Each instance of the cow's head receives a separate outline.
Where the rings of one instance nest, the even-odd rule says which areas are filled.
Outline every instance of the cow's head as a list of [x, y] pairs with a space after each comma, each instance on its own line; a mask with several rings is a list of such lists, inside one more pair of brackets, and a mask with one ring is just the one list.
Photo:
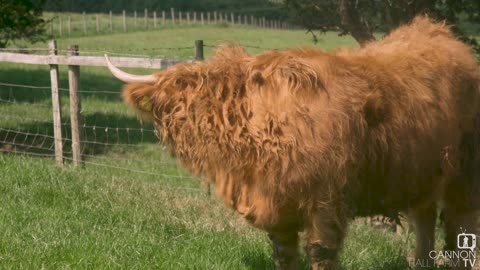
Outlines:
[[[135, 75], [124, 72], [113, 65], [106, 55], [107, 67], [115, 77], [128, 84], [124, 87], [122, 95], [126, 104], [135, 109], [144, 120], [153, 120], [157, 123], [163, 123], [174, 118], [181, 120], [187, 117], [205, 116], [215, 114], [215, 119], [209, 118], [205, 120], [209, 123], [216, 122], [224, 122], [224, 118], [233, 122], [231, 110], [221, 109], [234, 103], [238, 105], [239, 100], [245, 96], [246, 66], [249, 56], [242, 47], [228, 45], [219, 47], [209, 61], [200, 61], [181, 63], [162, 71], [149, 75]], [[204, 120], [195, 118], [191, 122], [197, 125]], [[219, 112], [212, 114], [211, 110]]]
[[112, 74], [119, 80], [128, 84], [124, 91], [122, 95], [124, 100], [126, 104], [135, 109], [139, 115], [143, 120], [152, 120], [152, 113], [153, 105], [150, 98], [153, 94], [155, 90], [155, 84], [159, 82], [160, 78], [157, 74], [145, 75], [136, 75], [125, 72], [121, 70], [112, 64], [108, 56], [109, 55], [105, 55], [107, 66]]

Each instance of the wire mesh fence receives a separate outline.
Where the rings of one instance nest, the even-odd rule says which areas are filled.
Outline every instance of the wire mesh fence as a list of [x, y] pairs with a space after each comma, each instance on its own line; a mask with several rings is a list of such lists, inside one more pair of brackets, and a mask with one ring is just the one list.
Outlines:
[[[143, 124], [137, 120], [135, 114], [129, 111], [122, 103], [120, 96], [120, 90], [96, 90], [80, 88], [78, 92], [83, 96], [84, 108], [81, 112], [81, 152], [84, 164], [87, 168], [93, 166], [111, 168], [119, 172], [126, 171], [148, 175], [165, 179], [193, 179], [193, 177], [184, 171], [159, 143], [154, 128], [149, 124]], [[18, 154], [51, 159], [55, 159], [55, 141], [51, 99], [51, 90], [50, 86], [16, 84], [0, 82], [0, 153], [5, 154]], [[62, 103], [62, 110], [61, 125], [64, 163], [72, 162], [72, 139], [68, 97], [69, 89], [59, 87], [59, 92]]]

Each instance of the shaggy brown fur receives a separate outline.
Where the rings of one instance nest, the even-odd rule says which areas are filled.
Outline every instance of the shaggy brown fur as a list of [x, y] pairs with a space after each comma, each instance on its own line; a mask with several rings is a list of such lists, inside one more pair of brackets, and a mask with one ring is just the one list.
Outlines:
[[[335, 255], [341, 246], [348, 218], [360, 215], [384, 214], [391, 215], [400, 211], [409, 211], [418, 226], [417, 257], [427, 258], [426, 252], [433, 248], [433, 228], [436, 214], [435, 202], [442, 202], [445, 206], [448, 245], [452, 246], [453, 238], [459, 227], [473, 229], [473, 211], [477, 205], [471, 193], [478, 189], [480, 162], [478, 143], [479, 133], [479, 72], [476, 61], [469, 48], [454, 37], [448, 27], [419, 16], [411, 24], [399, 28], [381, 41], [371, 43], [360, 49], [344, 49], [329, 53], [315, 49], [293, 49], [250, 56], [241, 48], [234, 46], [220, 46], [210, 61], [181, 64], [156, 74], [158, 81], [155, 85], [128, 84], [123, 93], [125, 102], [139, 111], [144, 118], [152, 119], [164, 142], [181, 162], [192, 172], [210, 179], [227, 204], [240, 212], [255, 226], [269, 232], [281, 250], [296, 253], [298, 231], [305, 231], [313, 269], [328, 269], [335, 267]], [[296, 258], [286, 260], [276, 259], [278, 267], [295, 268]]]

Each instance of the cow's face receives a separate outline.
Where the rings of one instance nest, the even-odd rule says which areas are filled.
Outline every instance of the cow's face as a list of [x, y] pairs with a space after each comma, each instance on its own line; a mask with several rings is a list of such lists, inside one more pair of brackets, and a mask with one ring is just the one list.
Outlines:
[[[164, 123], [167, 114], [180, 121], [185, 117], [194, 117], [209, 114], [216, 110], [223, 110], [220, 108], [230, 104], [238, 104], [239, 100], [245, 97], [246, 65], [248, 56], [242, 48], [233, 46], [218, 49], [210, 61], [185, 63], [178, 64], [168, 69], [150, 75], [142, 76], [130, 74], [122, 71], [115, 67], [106, 56], [108, 67], [114, 76], [124, 82], [128, 83], [125, 87], [122, 95], [125, 103], [136, 110], [143, 120], [153, 120], [157, 123]], [[191, 119], [195, 125], [201, 124], [199, 119]], [[223, 116], [219, 115], [221, 119], [217, 121], [223, 121]], [[227, 115], [227, 120], [232, 118]]]
[[[155, 117], [153, 112], [161, 105], [163, 110], [169, 111], [171, 109], [167, 103], [161, 104], [162, 99], [166, 96], [173, 97], [177, 94], [185, 90], [189, 87], [193, 87], [197, 84], [198, 78], [192, 73], [185, 72], [180, 72], [174, 67], [167, 70], [148, 75], [136, 75], [127, 73], [114, 66], [110, 61], [107, 55], [105, 55], [108, 68], [115, 77], [124, 82], [127, 83], [122, 94], [125, 103], [135, 109], [142, 120], [153, 120]], [[188, 64], [183, 64], [184, 68], [190, 65], [196, 65], [193, 63]]]

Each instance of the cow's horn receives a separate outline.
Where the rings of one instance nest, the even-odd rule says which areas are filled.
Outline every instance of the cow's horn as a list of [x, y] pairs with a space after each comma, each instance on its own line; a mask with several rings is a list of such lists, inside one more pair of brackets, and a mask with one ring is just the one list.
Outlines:
[[124, 82], [129, 83], [143, 83], [154, 84], [158, 79], [156, 76], [152, 75], [135, 75], [127, 73], [119, 69], [112, 64], [107, 54], [104, 54], [107, 64], [107, 65], [110, 71], [115, 77]]

